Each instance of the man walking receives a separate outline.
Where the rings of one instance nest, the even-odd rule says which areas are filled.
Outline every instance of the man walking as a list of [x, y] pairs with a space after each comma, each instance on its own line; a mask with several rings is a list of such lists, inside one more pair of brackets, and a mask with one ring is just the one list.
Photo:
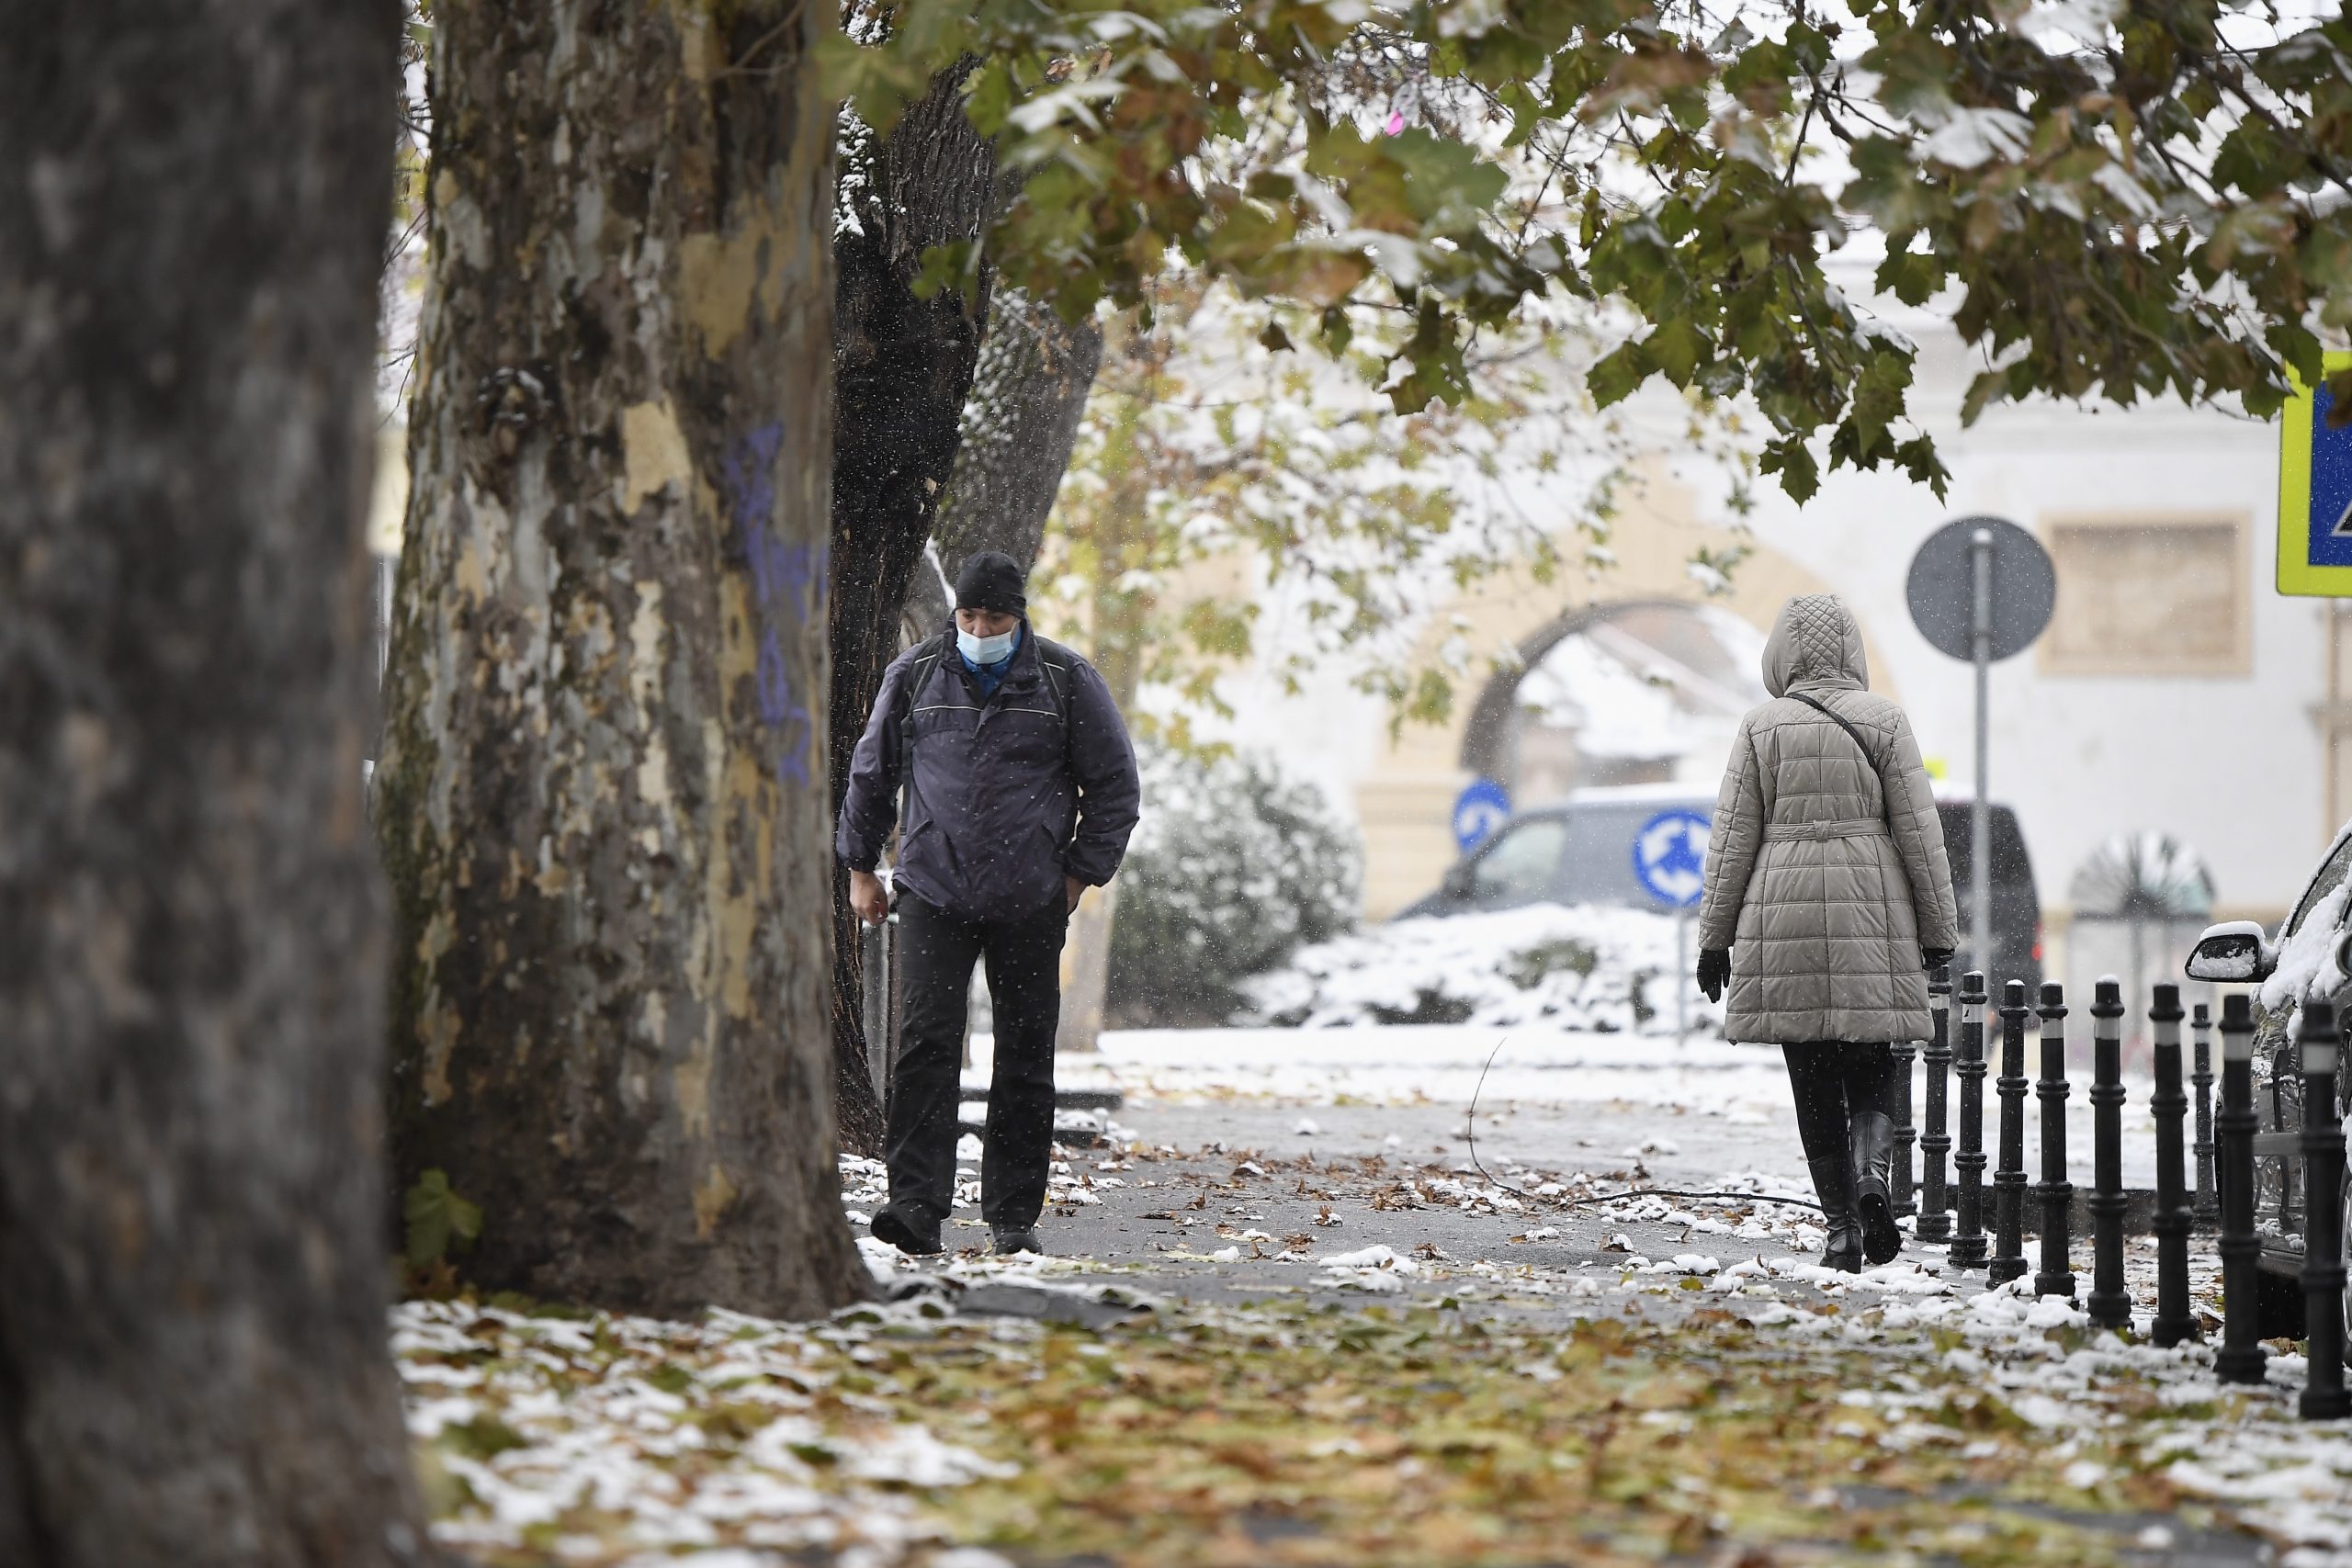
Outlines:
[[872, 1220], [872, 1234], [912, 1255], [943, 1251], [942, 1227], [953, 1206], [960, 1068], [971, 974], [984, 961], [994, 1016], [994, 1066], [981, 1158], [982, 1210], [996, 1252], [1035, 1251], [1051, 1155], [1060, 953], [1069, 916], [1085, 888], [1110, 881], [1138, 818], [1139, 773], [1124, 724], [1103, 679], [1072, 650], [1036, 636], [1025, 619], [1025, 573], [1009, 555], [983, 550], [967, 559], [958, 578], [954, 625], [893, 660], [855, 752], [837, 832], [837, 856], [851, 871], [851, 902], [865, 921], [880, 923], [891, 905], [875, 870], [906, 791], [895, 879], [905, 1006], [886, 1131], [891, 1200]]

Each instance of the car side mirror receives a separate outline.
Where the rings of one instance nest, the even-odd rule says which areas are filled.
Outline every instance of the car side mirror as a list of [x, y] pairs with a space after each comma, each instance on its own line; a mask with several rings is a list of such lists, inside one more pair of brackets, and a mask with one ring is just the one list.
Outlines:
[[2253, 920], [2223, 922], [2208, 928], [2199, 939], [2185, 966], [2188, 976], [2194, 980], [2222, 983], [2250, 983], [2267, 979], [2276, 967], [2278, 954], [2275, 946], [2266, 939], [2262, 927]]
[[1448, 897], [1459, 900], [1470, 898], [1474, 890], [1474, 885], [1471, 863], [1465, 861], [1455, 863], [1447, 869], [1442, 879], [1442, 889]]

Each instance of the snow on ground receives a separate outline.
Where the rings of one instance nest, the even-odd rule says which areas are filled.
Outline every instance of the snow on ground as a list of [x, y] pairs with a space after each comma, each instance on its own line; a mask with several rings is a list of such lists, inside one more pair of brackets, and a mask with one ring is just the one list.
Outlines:
[[656, 1563], [743, 1568], [782, 1561], [766, 1552], [836, 1551], [844, 1565], [926, 1562], [943, 1568], [989, 1568], [1003, 1562], [990, 1553], [945, 1552], [940, 1527], [911, 1492], [952, 1488], [1003, 1474], [1005, 1467], [859, 1399], [856, 1369], [875, 1324], [917, 1308], [861, 1309], [816, 1325], [782, 1325], [716, 1310], [695, 1325], [612, 1316], [546, 1316], [471, 1303], [417, 1302], [395, 1309], [391, 1337], [439, 1543], [486, 1557], [527, 1551], [534, 1560], [641, 1568]]
[[[1130, 1302], [1136, 1269], [1204, 1269], [1399, 1313], [1448, 1299], [1500, 1321], [1554, 1323], [1564, 1357], [1581, 1327], [1696, 1310], [1775, 1337], [1755, 1354], [1834, 1356], [1847, 1434], [1891, 1454], [2030, 1457], [2065, 1506], [2131, 1510], [2153, 1477], [2191, 1524], [2201, 1506], [2264, 1530], [2289, 1568], [2352, 1568], [2352, 1423], [2302, 1424], [2292, 1407], [2304, 1371], [2291, 1346], [2274, 1341], [2269, 1383], [2253, 1391], [2216, 1383], [2208, 1344], [2159, 1351], [2148, 1344], [2154, 1249], [2135, 1240], [2128, 1269], [2140, 1311], [2131, 1340], [2092, 1331], [2077, 1308], [1951, 1271], [1930, 1248], [1853, 1278], [1822, 1269], [1817, 1216], [1767, 1197], [1802, 1194], [1777, 1053], [1540, 1025], [1114, 1032], [1094, 1062], [1064, 1062], [1064, 1086], [1117, 1087], [1128, 1107], [1090, 1117], [1104, 1145], [1058, 1151], [1050, 1192], [1058, 1212], [1149, 1202], [1177, 1238], [1156, 1258], [964, 1258], [917, 1264], [864, 1235], [887, 1190], [878, 1161], [842, 1159], [843, 1201], [876, 1280], [920, 1297], [797, 1326], [715, 1313], [694, 1324], [548, 1314], [520, 1305], [408, 1303], [393, 1314], [393, 1341], [440, 1541], [493, 1562], [553, 1562], [590, 1568], [765, 1568], [785, 1554], [827, 1553], [849, 1568], [1001, 1568], [1003, 1559], [956, 1542], [961, 1496], [1002, 1483], [1010, 1461], [987, 1414], [906, 1392], [928, 1336], [954, 1332], [955, 1356], [1025, 1366], [1047, 1341], [1035, 1322], [945, 1315], [956, 1289], [994, 1286], [1102, 1303]], [[1148, 1122], [1153, 1107], [1277, 1106], [1303, 1152], [1223, 1156], [1226, 1201], [1280, 1192], [1304, 1175], [1338, 1186], [1348, 1162], [1313, 1155], [1323, 1127], [1398, 1106], [1465, 1106], [1476, 1089], [1481, 1105], [1552, 1104], [1606, 1127], [1611, 1106], [1683, 1107], [1754, 1146], [1757, 1164], [1702, 1184], [1757, 1197], [1690, 1199], [1631, 1190], [1609, 1174], [1524, 1164], [1490, 1150], [1483, 1168], [1396, 1160], [1318, 1219], [1250, 1224], [1256, 1209], [1185, 1207], [1163, 1190], [1174, 1149], [1141, 1146], [1124, 1119]], [[1160, 1303], [1159, 1325], [1197, 1325], [1204, 1356], [1261, 1321], [1213, 1302]], [[1443, 1212], [1487, 1219], [1504, 1243], [1452, 1257], [1427, 1235]], [[2145, 1082], [2132, 1082], [2126, 1119], [2127, 1179], [2144, 1184], [2152, 1163]], [[2192, 1249], [2194, 1297], [2209, 1335], [2220, 1323], [2211, 1243]], [[2069, 1148], [2083, 1180], [2093, 1148], [2086, 1094], [2076, 1086]], [[976, 1210], [978, 1142], [959, 1141], [959, 1218]], [[1562, 1229], [1599, 1219], [1599, 1252], [1562, 1264]], [[969, 1082], [986, 1083], [989, 1041], [979, 1038]], [[2160, 1551], [2175, 1525], [2155, 1522], [2141, 1544]]]
[[[1679, 1047], [1672, 1040], [1567, 1031], [1554, 1027], [1415, 1026], [1117, 1032], [1102, 1036], [1100, 1065], [1070, 1061], [1061, 1078], [1066, 1085], [1102, 1081], [1139, 1099], [1186, 1101], [1254, 1097], [1312, 1104], [1470, 1103], [1475, 1092], [1482, 1107], [1515, 1101], [1566, 1104], [1618, 1101], [1685, 1106], [1702, 1115], [1754, 1111], [1786, 1096], [1779, 1053], [1701, 1040]], [[975, 1073], [982, 1075], [980, 1044], [975, 1043]]]
[[[963, 1491], [1007, 1483], [1019, 1472], [985, 1404], [962, 1407], [923, 1394], [936, 1366], [1017, 1382], [1072, 1350], [1031, 1322], [949, 1316], [956, 1288], [997, 1284], [1132, 1306], [1138, 1298], [1099, 1276], [1105, 1259], [971, 1258], [917, 1268], [883, 1248], [868, 1250], [878, 1277], [923, 1293], [798, 1326], [715, 1312], [697, 1324], [541, 1314], [478, 1304], [409, 1303], [395, 1313], [393, 1337], [443, 1543], [488, 1557], [631, 1568], [680, 1561], [714, 1568], [775, 1568], [776, 1552], [826, 1551], [855, 1568], [996, 1568], [1002, 1559], [954, 1543]], [[2276, 1341], [2267, 1384], [2249, 1390], [2217, 1383], [2209, 1343], [2160, 1350], [2149, 1343], [2154, 1251], [2135, 1240], [2126, 1275], [2139, 1309], [2129, 1338], [2093, 1330], [2076, 1305], [1953, 1271], [1930, 1252], [1849, 1278], [1817, 1266], [1818, 1232], [1774, 1204], [1627, 1195], [1603, 1205], [1609, 1222], [1685, 1227], [1681, 1247], [1656, 1259], [1622, 1247], [1595, 1266], [1552, 1267], [1414, 1246], [1411, 1213], [1354, 1213], [1386, 1239], [1338, 1231], [1258, 1258], [1397, 1314], [1443, 1299], [1487, 1315], [1514, 1345], [1534, 1321], [1558, 1325], [1511, 1353], [1551, 1345], [1563, 1360], [1527, 1363], [1538, 1382], [1557, 1378], [1581, 1333], [1692, 1311], [1767, 1335], [1747, 1344], [1694, 1323], [1692, 1348], [1783, 1383], [1813, 1357], [1840, 1389], [1833, 1438], [1899, 1461], [1904, 1455], [2033, 1480], [2021, 1495], [2086, 1513], [2149, 1517], [2149, 1484], [2173, 1500], [2136, 1530], [2138, 1544], [2160, 1551], [2181, 1531], [2234, 1519], [2268, 1536], [2287, 1568], [2352, 1568], [2352, 1423], [2304, 1424], [2293, 1413], [2303, 1364]], [[1403, 1183], [1412, 1203], [1510, 1214], [1533, 1237], [1556, 1205], [1603, 1189], [1511, 1166], [1498, 1177], [1413, 1175]], [[1144, 1315], [1201, 1359], [1243, 1354], [1268, 1328], [1262, 1310], [1161, 1300]], [[2208, 1336], [2220, 1325], [2210, 1246], [2193, 1251], [2192, 1292]], [[844, 1161], [850, 1201], [875, 1196], [873, 1162]], [[1125, 1350], [1116, 1330], [1076, 1349], [1115, 1370]], [[1817, 1496], [1836, 1500], [1843, 1471], [1822, 1472]], [[1181, 1257], [1235, 1263], [1240, 1245]], [[1313, 1322], [1346, 1348], [1346, 1318]], [[1091, 1168], [1136, 1168], [1116, 1149]]]
[[[1544, 1024], [1498, 1027], [1464, 1024], [1105, 1032], [1096, 1055], [1059, 1057], [1057, 1082], [1064, 1089], [1118, 1090], [1134, 1106], [1261, 1100], [1310, 1110], [1316, 1106], [1471, 1105], [1474, 1096], [1482, 1114], [1516, 1105], [1667, 1108], [1725, 1124], [1785, 1130], [1790, 1169], [1798, 1169], [1785, 1069], [1776, 1047], [1578, 1032]], [[2120, 1121], [2127, 1186], [2154, 1187], [2153, 1079], [2127, 1073]], [[2069, 1168], [2087, 1182], [2096, 1147], [2087, 1079], [2076, 1077], [2066, 1107]], [[976, 1034], [964, 1082], [968, 1094], [986, 1094], [993, 1041]], [[2027, 1170], [2040, 1179], [2040, 1105], [2027, 1100]], [[1985, 1147], [1996, 1148], [1998, 1105], [1990, 1076], [1985, 1079]], [[1914, 1125], [1925, 1124], [1926, 1068], [1914, 1062]], [[1951, 1079], [1952, 1116], [1958, 1117], [1957, 1076]]]
[[1688, 978], [1696, 950], [1686, 950], [1679, 962], [1675, 919], [1627, 908], [1537, 904], [1496, 912], [1403, 919], [1300, 950], [1284, 967], [1248, 983], [1260, 1021], [1314, 1028], [1348, 1024], [1415, 1022], [1533, 1023], [1599, 1032], [1671, 1036], [1678, 1029], [1678, 991], [1692, 1032], [1721, 1036], [1721, 1007], [1701, 997]]

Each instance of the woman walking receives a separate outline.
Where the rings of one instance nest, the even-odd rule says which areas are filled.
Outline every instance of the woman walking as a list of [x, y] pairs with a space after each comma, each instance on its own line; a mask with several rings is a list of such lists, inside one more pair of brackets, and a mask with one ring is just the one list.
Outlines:
[[1950, 960], [1956, 940], [1956, 912], [1945, 847], [1928, 781], [1906, 716], [1895, 703], [1870, 694], [1860, 626], [1836, 596], [1812, 593], [1787, 602], [1767, 643], [1761, 672], [1772, 699], [1744, 717], [1721, 788], [1706, 864], [1698, 985], [1713, 1000], [1729, 989], [1724, 1032], [1733, 1041], [1781, 1043], [1789, 1070], [1804, 1150], [1826, 1223], [1826, 1265], [1848, 1272], [1893, 1259], [1902, 1246], [1889, 1190], [1895, 1097], [1904, 1090], [1889, 1042], [1926, 1038], [1929, 1025], [1925, 970]]

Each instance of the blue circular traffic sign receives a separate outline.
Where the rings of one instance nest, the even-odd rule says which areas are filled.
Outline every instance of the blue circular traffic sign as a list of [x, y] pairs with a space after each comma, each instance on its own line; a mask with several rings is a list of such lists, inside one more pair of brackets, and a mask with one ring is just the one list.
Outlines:
[[1633, 837], [1632, 863], [1637, 879], [1653, 897], [1672, 908], [1686, 908], [1700, 903], [1704, 888], [1704, 858], [1711, 838], [1711, 819], [1702, 813], [1679, 808], [1661, 812], [1649, 818]]
[[1481, 846], [1510, 818], [1510, 793], [1498, 782], [1481, 776], [1466, 786], [1455, 801], [1452, 814], [1452, 828], [1461, 852], [1467, 853]]

